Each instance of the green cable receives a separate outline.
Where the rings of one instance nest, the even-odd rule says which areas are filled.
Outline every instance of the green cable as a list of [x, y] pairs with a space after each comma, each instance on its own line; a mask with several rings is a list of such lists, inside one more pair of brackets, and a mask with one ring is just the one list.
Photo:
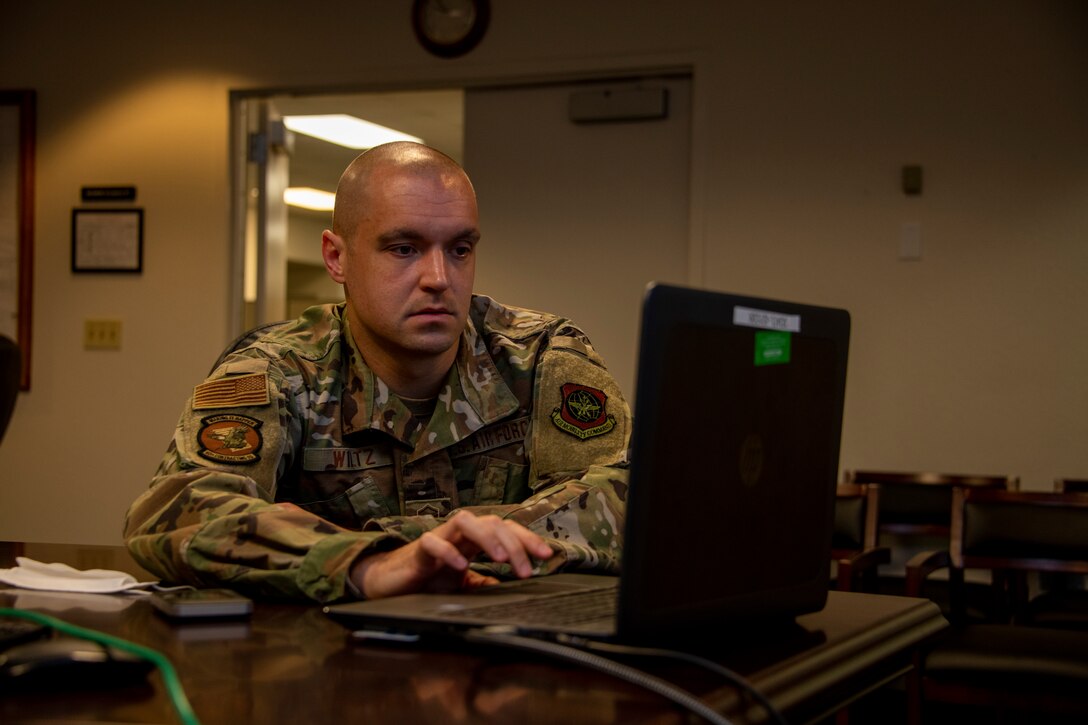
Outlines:
[[36, 622], [68, 635], [125, 651], [152, 662], [160, 672], [170, 700], [181, 722], [185, 725], [201, 725], [186, 695], [173, 665], [165, 655], [153, 649], [104, 633], [76, 626], [59, 619], [33, 611], [8, 608], [0, 608], [0, 616], [20, 618]]

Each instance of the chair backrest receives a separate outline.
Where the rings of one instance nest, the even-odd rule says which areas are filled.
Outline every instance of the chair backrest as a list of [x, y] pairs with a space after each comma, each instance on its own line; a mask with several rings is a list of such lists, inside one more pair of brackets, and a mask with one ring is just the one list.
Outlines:
[[847, 482], [858, 484], [878, 484], [880, 488], [877, 531], [898, 535], [917, 535], [947, 537], [951, 530], [952, 498], [954, 491], [969, 489], [994, 489], [1014, 491], [1019, 488], [1019, 477], [1004, 476], [874, 471], [859, 470], [847, 473]]
[[1075, 492], [1088, 493], [1088, 479], [1058, 478], [1055, 481], [1054, 490], [1057, 492]]
[[983, 568], [995, 570], [1050, 571], [1088, 574], [1088, 493], [1019, 492], [992, 490], [963, 489], [954, 493], [951, 544], [951, 565], [957, 568]]
[[279, 328], [287, 326], [291, 321], [276, 321], [262, 324], [248, 330], [237, 337], [225, 347], [209, 371], [209, 375], [216, 370], [229, 355], [233, 352], [241, 349], [251, 344], [263, 335], [273, 331]]
[[835, 519], [832, 543], [832, 557], [837, 559], [875, 547], [877, 535], [877, 514], [879, 490], [878, 485], [843, 483], [836, 486]]
[[0, 441], [2, 439], [12, 415], [18, 394], [21, 376], [21, 361], [20, 350], [17, 344], [6, 336], [0, 335]]

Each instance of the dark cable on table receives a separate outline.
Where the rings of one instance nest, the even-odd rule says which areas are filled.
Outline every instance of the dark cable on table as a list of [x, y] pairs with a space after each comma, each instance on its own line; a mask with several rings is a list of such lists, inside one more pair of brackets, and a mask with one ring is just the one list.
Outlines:
[[618, 655], [639, 656], [680, 660], [706, 669], [720, 676], [730, 684], [751, 696], [767, 711], [773, 721], [781, 725], [788, 725], [787, 721], [762, 692], [753, 686], [740, 674], [709, 659], [682, 651], [637, 646], [614, 644], [566, 635], [558, 635], [557, 640], [571, 646]]
[[644, 688], [668, 699], [716, 725], [730, 725], [730, 721], [715, 711], [696, 696], [660, 678], [589, 651], [593, 649], [616, 654], [664, 657], [683, 660], [704, 667], [723, 677], [731, 684], [752, 695], [768, 712], [773, 720], [781, 725], [786, 725], [786, 721], [764, 696], [756, 690], [739, 675], [715, 663], [700, 657], [670, 650], [614, 645], [561, 635], [554, 642], [517, 634], [514, 628], [500, 626], [470, 630], [462, 635], [466, 641], [497, 645], [539, 653], [592, 668]]

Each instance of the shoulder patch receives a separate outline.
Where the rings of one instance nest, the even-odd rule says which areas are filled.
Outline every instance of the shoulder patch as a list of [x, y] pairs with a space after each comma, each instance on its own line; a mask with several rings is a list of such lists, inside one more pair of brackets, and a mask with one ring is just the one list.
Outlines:
[[553, 423], [561, 430], [582, 440], [601, 435], [612, 431], [616, 424], [615, 416], [606, 412], [607, 396], [601, 389], [573, 383], [566, 383], [561, 386], [562, 399], [559, 407], [555, 408], [551, 416]]
[[266, 405], [270, 402], [267, 373], [254, 373], [252, 374], [231, 376], [202, 383], [194, 388], [192, 408], [194, 410]]
[[232, 414], [221, 414], [205, 417], [202, 421], [197, 436], [200, 447], [199, 456], [216, 462], [239, 465], [250, 464], [261, 459], [257, 454], [263, 444], [260, 428], [263, 422], [247, 416]]

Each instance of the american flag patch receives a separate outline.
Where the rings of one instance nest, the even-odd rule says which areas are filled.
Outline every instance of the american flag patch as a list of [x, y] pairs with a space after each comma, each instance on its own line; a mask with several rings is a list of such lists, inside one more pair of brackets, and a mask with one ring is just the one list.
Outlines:
[[257, 373], [247, 375], [233, 376], [200, 384], [194, 388], [192, 409], [196, 410], [265, 405], [270, 402], [266, 373]]

